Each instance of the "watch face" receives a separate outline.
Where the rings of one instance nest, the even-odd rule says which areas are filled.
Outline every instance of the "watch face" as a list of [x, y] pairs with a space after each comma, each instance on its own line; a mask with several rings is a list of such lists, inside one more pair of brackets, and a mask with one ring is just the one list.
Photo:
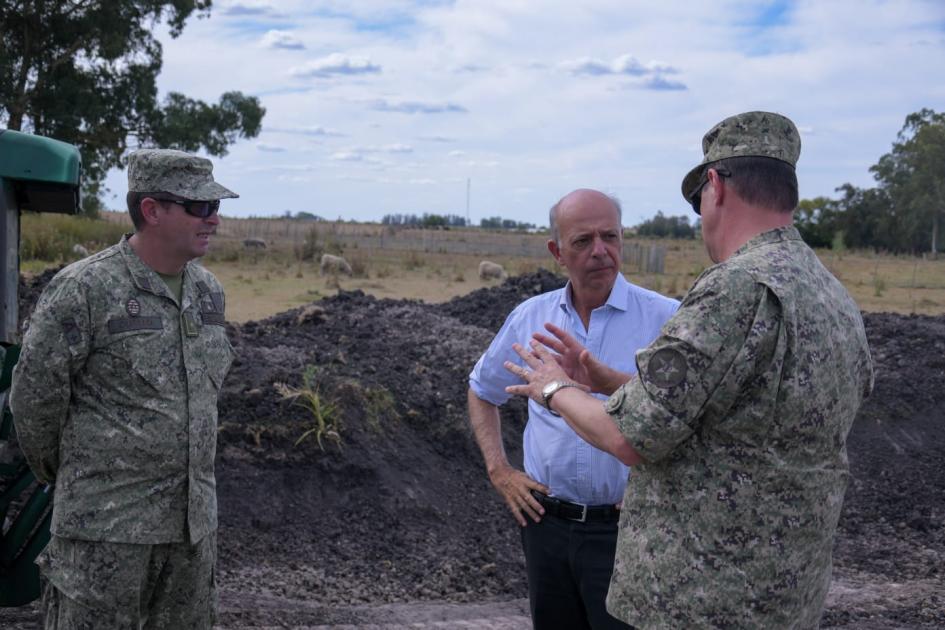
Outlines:
[[560, 386], [560, 381], [552, 381], [544, 386], [542, 390], [542, 394], [546, 398], [554, 393]]

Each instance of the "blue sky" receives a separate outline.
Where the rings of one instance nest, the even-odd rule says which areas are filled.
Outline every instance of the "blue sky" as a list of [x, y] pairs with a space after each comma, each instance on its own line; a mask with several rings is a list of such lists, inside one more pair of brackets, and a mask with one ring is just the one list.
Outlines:
[[[868, 169], [890, 146], [908, 114], [924, 107], [945, 111], [945, 3], [940, 0], [683, 1], [582, 0], [366, 1], [216, 0], [209, 19], [192, 19], [177, 40], [158, 27], [165, 54], [159, 88], [214, 102], [229, 89], [259, 96], [267, 111], [260, 136], [234, 144], [225, 158], [214, 158], [218, 180], [242, 195], [223, 204], [224, 216], [262, 216], [304, 211], [330, 218], [376, 221], [391, 213], [466, 214], [466, 181], [470, 180], [470, 219], [496, 216], [545, 225], [549, 206], [573, 188], [592, 187], [618, 196], [624, 205], [624, 224], [631, 226], [657, 213], [691, 213], [678, 191], [683, 175], [701, 159], [700, 137], [719, 120], [742, 111], [759, 109], [787, 114], [800, 128], [803, 146], [798, 169], [802, 197], [831, 196], [840, 184], [873, 185]], [[124, 171], [108, 176], [109, 205], [120, 209], [126, 185]]]

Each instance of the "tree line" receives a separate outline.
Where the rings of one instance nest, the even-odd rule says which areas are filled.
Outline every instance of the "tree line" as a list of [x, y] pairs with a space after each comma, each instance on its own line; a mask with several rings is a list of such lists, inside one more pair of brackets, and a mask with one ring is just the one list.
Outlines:
[[641, 223], [634, 228], [636, 235], [645, 237], [656, 238], [693, 239], [700, 233], [700, 229], [698, 219], [694, 224], [690, 224], [689, 217], [684, 215], [676, 216], [665, 216], [662, 211], [658, 211], [655, 217]]
[[930, 252], [933, 256], [942, 250], [940, 233], [945, 204], [945, 114], [926, 108], [907, 116], [890, 152], [884, 155], [869, 169], [878, 184], [873, 188], [859, 188], [847, 183], [836, 189], [841, 195], [838, 199], [823, 197], [801, 201], [795, 215], [795, 223], [807, 243], [815, 247], [835, 247], [865, 248], [896, 253], [911, 253]]
[[[889, 153], [884, 155], [869, 169], [878, 184], [872, 188], [859, 188], [847, 182], [837, 188], [839, 198], [820, 197], [800, 200], [793, 222], [806, 242], [813, 247], [870, 249], [895, 253], [911, 253], [930, 252], [933, 256], [943, 250], [941, 232], [945, 210], [945, 114], [929, 109], [923, 109], [908, 116]], [[696, 238], [700, 231], [698, 220], [691, 225], [687, 216], [667, 216], [658, 211], [656, 216], [636, 226], [635, 231], [638, 236], [676, 238]]]
[[425, 213], [421, 215], [397, 213], [395, 214], [387, 214], [382, 217], [381, 223], [384, 225], [420, 228], [463, 227], [467, 225], [466, 218], [454, 214], [442, 215]]
[[[383, 215], [381, 222], [384, 225], [418, 228], [437, 228], [466, 227], [471, 225], [464, 217], [452, 214], [443, 215], [426, 213], [421, 215], [397, 213]], [[535, 229], [535, 224], [506, 219], [499, 216], [495, 216], [481, 219], [479, 225], [481, 229], [521, 231]]]

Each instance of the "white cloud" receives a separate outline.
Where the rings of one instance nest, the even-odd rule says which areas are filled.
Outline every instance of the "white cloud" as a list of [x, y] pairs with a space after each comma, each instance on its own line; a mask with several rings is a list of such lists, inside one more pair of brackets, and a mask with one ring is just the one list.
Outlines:
[[374, 74], [382, 72], [381, 66], [372, 63], [369, 58], [345, 55], [341, 53], [333, 53], [328, 56], [313, 60], [289, 70], [289, 74], [296, 78], [327, 78], [335, 76]]
[[630, 54], [622, 54], [609, 63], [596, 58], [586, 57], [564, 61], [559, 64], [560, 68], [574, 75], [626, 75], [637, 76], [674, 74], [679, 70], [662, 62], [652, 61], [645, 64]]
[[292, 127], [266, 127], [263, 131], [269, 133], [279, 133], [320, 137], [341, 137], [345, 135], [336, 129], [315, 125], [310, 126]]
[[397, 143], [382, 146], [379, 150], [389, 153], [413, 153], [413, 148], [409, 145]]
[[341, 161], [362, 161], [363, 159], [362, 154], [356, 151], [340, 151], [334, 153], [330, 156], [332, 160]]
[[668, 79], [660, 74], [657, 74], [646, 78], [638, 85], [646, 89], [667, 91], [686, 90], [687, 88], [685, 84], [679, 81]]
[[406, 113], [411, 114], [461, 113], [465, 113], [468, 111], [465, 107], [449, 102], [430, 102], [410, 101], [392, 102], [385, 99], [378, 99], [372, 102], [371, 108], [378, 111]]
[[260, 41], [260, 46], [264, 48], [273, 49], [279, 49], [300, 50], [305, 48], [304, 43], [290, 33], [285, 31], [275, 30], [271, 30], [266, 32]]
[[230, 1], [224, 0], [219, 9], [224, 15], [242, 17], [250, 16], [273, 15], [278, 15], [273, 3], [266, 0], [234, 0]]
[[[230, 89], [258, 96], [266, 110], [261, 138], [237, 140], [224, 158], [214, 158], [215, 174], [224, 186], [231, 182], [242, 196], [228, 204], [228, 211], [258, 214], [261, 198], [274, 209], [308, 210], [327, 216], [373, 221], [390, 212], [465, 213], [466, 181], [471, 181], [471, 218], [495, 215], [545, 225], [547, 207], [573, 188], [590, 187], [612, 192], [623, 199], [626, 225], [634, 225], [660, 211], [670, 215], [690, 212], [678, 190], [682, 175], [701, 160], [700, 138], [715, 123], [739, 111], [762, 109], [789, 114], [803, 131], [803, 148], [798, 170], [802, 197], [831, 196], [844, 181], [860, 187], [874, 185], [869, 169], [889, 148], [907, 115], [924, 107], [945, 109], [945, 82], [931, 80], [945, 63], [945, 4], [939, 0], [798, 0], [773, 23], [765, 23], [764, 3], [718, 0], [712, 4], [665, 0], [655, 4], [632, 0], [549, 1], [542, 4], [503, 0], [407, 3], [400, 0], [372, 0], [368, 3], [218, 0], [209, 20], [189, 20], [180, 38], [170, 38], [165, 23], [155, 31], [163, 46], [164, 65], [157, 81], [161, 98], [171, 89], [212, 103]], [[306, 46], [306, 50], [260, 46], [268, 31], [282, 31]], [[117, 193], [112, 207], [119, 207], [127, 174], [114, 170], [106, 183]], [[433, 180], [437, 184], [411, 185], [409, 180]]]
[[422, 136], [418, 139], [426, 141], [440, 143], [455, 143], [457, 140], [453, 138], [441, 136]]
[[270, 152], [282, 152], [286, 151], [286, 148], [279, 146], [260, 142], [255, 145], [259, 151]]

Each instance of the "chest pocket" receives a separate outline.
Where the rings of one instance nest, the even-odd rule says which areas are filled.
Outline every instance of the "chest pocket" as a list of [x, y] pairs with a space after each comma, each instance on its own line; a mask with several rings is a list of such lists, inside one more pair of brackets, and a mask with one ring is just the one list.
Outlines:
[[180, 368], [179, 357], [174, 353], [167, 352], [167, 338], [164, 319], [158, 315], [133, 317], [112, 317], [107, 320], [106, 331], [102, 345], [97, 349], [94, 356], [99, 364], [107, 381], [118, 383], [124, 383], [129, 386], [139, 386], [143, 384], [157, 391], [164, 390], [170, 378], [178, 375]]
[[224, 297], [221, 292], [212, 292], [206, 283], [198, 281], [199, 300], [198, 298], [200, 327], [197, 341], [200, 346], [200, 353], [203, 358], [206, 372], [215, 389], [219, 390], [230, 367], [235, 353], [228, 339], [225, 328]]
[[215, 389], [220, 389], [232, 363], [235, 353], [230, 343], [224, 326], [204, 324], [201, 329], [198, 341], [206, 372]]

